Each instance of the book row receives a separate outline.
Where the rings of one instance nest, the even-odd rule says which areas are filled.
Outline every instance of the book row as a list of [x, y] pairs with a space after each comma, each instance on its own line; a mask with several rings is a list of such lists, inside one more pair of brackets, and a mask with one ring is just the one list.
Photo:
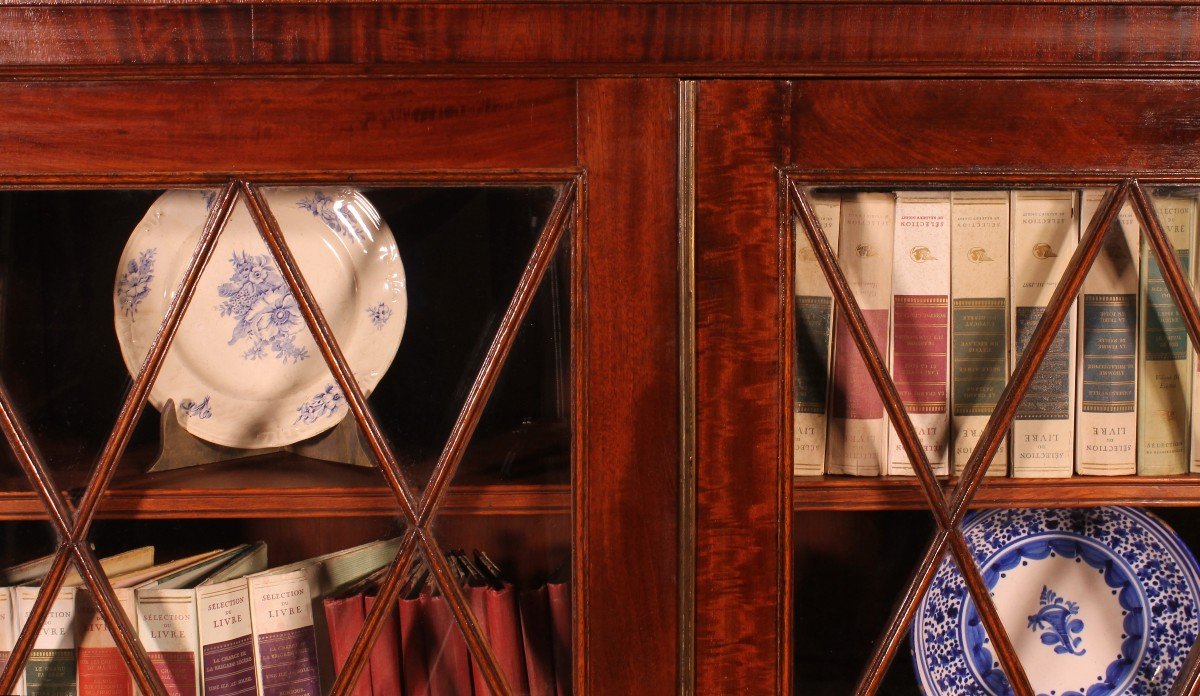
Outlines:
[[[883, 355], [927, 457], [937, 475], [959, 474], [974, 450], [1013, 368], [1019, 360], [1105, 192], [1088, 190], [899, 191], [809, 195], [813, 210], [862, 309], [867, 328]], [[1067, 477], [1073, 475], [1168, 475], [1200, 470], [1200, 442], [1191, 438], [1197, 365], [1186, 327], [1132, 208], [1126, 205], [1104, 238], [1102, 248], [1019, 407], [1009, 436], [986, 473], [1019, 477]], [[795, 252], [794, 475], [911, 475], [914, 471], [843, 318], [835, 312], [833, 298], [805, 234], [797, 222]], [[1197, 199], [1182, 192], [1153, 197], [1155, 210], [1185, 273], [1196, 283], [1189, 254], [1196, 241]]]
[[[168, 694], [172, 696], [271, 694], [317, 696], [329, 690], [337, 673], [336, 655], [343, 659], [362, 624], [362, 612], [373, 599], [373, 583], [397, 556], [399, 538], [372, 542], [292, 564], [268, 568], [266, 544], [260, 542], [156, 564], [154, 547], [143, 547], [101, 560], [102, 566]], [[425, 587], [411, 583], [396, 615], [390, 617], [354, 692], [416, 696], [471, 696], [473, 665], [466, 655], [466, 644], [445, 600]], [[94, 600], [77, 575], [70, 573], [53, 601], [13, 693], [25, 696], [129, 695], [138, 691]], [[560, 669], [569, 677], [569, 652], [555, 640], [569, 635], [569, 600], [564, 583], [517, 596], [492, 568], [487, 592], [494, 592], [512, 605], [507, 612], [494, 600], [498, 636], [522, 644], [493, 644], [494, 653], [510, 660], [519, 655], [526, 694], [536, 682], [545, 696], [569, 693], [560, 689], [556, 676], [555, 656], [566, 665]], [[17, 637], [27, 622], [53, 557], [46, 557], [0, 572], [0, 664], [6, 664]], [[490, 619], [485, 593], [480, 607]], [[464, 669], [467, 681], [454, 681]]]
[[[572, 693], [570, 650], [570, 601], [569, 584], [553, 582], [531, 590], [517, 592], [485, 555], [476, 551], [473, 558], [458, 552], [449, 555], [479, 625], [513, 693], [534, 696], [564, 696]], [[368, 663], [352, 696], [486, 696], [491, 693], [481, 667], [475, 662], [444, 598], [426, 587], [427, 573], [416, 567], [403, 587], [398, 612], [388, 617], [375, 644]], [[323, 600], [335, 664], [340, 672], [375, 600], [375, 584], [381, 578], [373, 577], [363, 585]]]

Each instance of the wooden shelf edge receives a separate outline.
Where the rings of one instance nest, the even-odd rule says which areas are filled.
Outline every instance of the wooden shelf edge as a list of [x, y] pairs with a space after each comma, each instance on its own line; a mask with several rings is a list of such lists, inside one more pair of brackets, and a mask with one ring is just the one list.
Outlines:
[[[148, 489], [122, 488], [109, 491], [102, 500], [98, 515], [102, 519], [288, 518], [399, 516], [399, 508], [388, 488], [339, 488]], [[570, 513], [571, 493], [568, 485], [457, 485], [448, 491], [438, 515], [491, 515], [510, 516], [533, 515], [561, 515]], [[46, 515], [34, 493], [4, 492], [0, 494], [0, 520], [12, 521], [45, 519]]]
[[[1088, 507], [1108, 505], [1126, 505], [1172, 507], [1200, 506], [1200, 473], [1160, 477], [1124, 476], [1115, 477], [1081, 476], [1063, 479], [1039, 479], [989, 478], [985, 480], [972, 504], [973, 508], [998, 507]], [[844, 511], [926, 509], [925, 497], [914, 477], [856, 477], [826, 476], [822, 477], [793, 477], [793, 511], [829, 510]], [[956, 481], [952, 479], [943, 486], [948, 493]]]

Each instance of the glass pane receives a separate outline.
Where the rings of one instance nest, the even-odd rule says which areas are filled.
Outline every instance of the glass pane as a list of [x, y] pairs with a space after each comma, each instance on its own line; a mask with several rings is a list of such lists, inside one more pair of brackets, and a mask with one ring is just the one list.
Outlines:
[[[923, 452], [948, 497], [968, 463], [979, 464], [982, 434], [1008, 381], [1033, 351], [1045, 354], [1005, 434], [962, 529], [990, 597], [1036, 693], [1086, 693], [1093, 689], [1168, 690], [1197, 634], [1185, 617], [1200, 609], [1193, 516], [1172, 510], [1166, 522], [1137, 508], [1102, 505], [1140, 500], [1188, 500], [1195, 481], [1195, 354], [1172, 289], [1193, 294], [1198, 278], [1191, 260], [1199, 211], [1194, 188], [1147, 188], [1147, 211], [1160, 226], [1170, 247], [1158, 250], [1177, 263], [1162, 264], [1134, 199], [1111, 210], [1112, 225], [1100, 231], [1097, 257], [1056, 331], [1036, 331], [1069, 265], [1103, 210], [1106, 187], [1075, 188], [1054, 182], [1017, 187], [940, 185], [865, 189], [811, 188], [804, 195], [857, 302]], [[820, 269], [804, 218], [797, 210], [794, 267], [793, 437], [795, 693], [847, 693], [857, 683], [933, 530], [928, 513], [899, 511], [926, 506], [910, 460]], [[881, 693], [1007, 693], [1008, 683], [961, 574], [947, 557], [928, 577], [929, 589], [890, 668], [880, 677]], [[815, 512], [830, 507], [857, 512]]]
[[[206, 267], [113, 477], [88, 536], [150, 662], [171, 693], [211, 693], [286, 680], [306, 693], [328, 693], [408, 528], [353, 413], [307, 325], [284, 266], [271, 255], [243, 201], [238, 201]], [[415, 500], [427, 487], [558, 194], [550, 187], [368, 188], [329, 187], [264, 188], [263, 196], [334, 335]], [[79, 500], [194, 251], [218, 195], [217, 189], [10, 191], [0, 193], [0, 374], [57, 482]], [[570, 255], [564, 250], [550, 266], [523, 320], [496, 386], [439, 509], [460, 522], [439, 525], [447, 549], [479, 549], [476, 568], [495, 561], [515, 588], [534, 590], [530, 616], [552, 632], [549, 579], [563, 608], [570, 553]], [[70, 657], [71, 668], [52, 669], [77, 690], [128, 693], [130, 678], [92, 594], [74, 578], [44, 628], [70, 643], [40, 645], [31, 662]], [[54, 551], [57, 536], [7, 449], [0, 456], [0, 556], [7, 568]], [[429, 669], [426, 653], [403, 639], [404, 612], [414, 598], [438, 605], [422, 563], [412, 568], [401, 604], [389, 611], [355, 693], [400, 693], [403, 674]], [[525, 657], [519, 591], [511, 588], [507, 651]], [[33, 574], [25, 597], [9, 602], [15, 628], [35, 597], [41, 574]], [[529, 647], [553, 677], [553, 634]], [[460, 635], [454, 620], [429, 638]], [[0, 658], [15, 639], [0, 629]]]

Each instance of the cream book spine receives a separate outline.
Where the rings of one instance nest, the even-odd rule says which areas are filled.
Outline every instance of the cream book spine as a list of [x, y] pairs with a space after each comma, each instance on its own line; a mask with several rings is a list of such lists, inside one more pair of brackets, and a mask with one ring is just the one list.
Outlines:
[[199, 646], [195, 591], [190, 589], [141, 588], [136, 591], [136, 608], [139, 637], [169, 696], [197, 696], [200, 688], [198, 661]]
[[[1013, 312], [1010, 326], [1012, 362], [1015, 366], [1059, 283], [1078, 244], [1078, 210], [1075, 191], [1013, 191], [1011, 202], [1012, 231], [1010, 252]], [[1024, 399], [1018, 409], [1012, 428], [1012, 473], [1014, 477], [1070, 477], [1073, 471], [1074, 406], [1077, 329], [1076, 306], [1073, 302], [1052, 341]]]
[[[1188, 432], [1191, 421], [1190, 405], [1192, 393], [1192, 349], [1182, 315], [1169, 291], [1152, 248], [1145, 242], [1142, 252], [1141, 312], [1139, 338], [1139, 367], [1141, 375], [1138, 391], [1138, 475], [1161, 475], [1185, 473], [1189, 470], [1190, 451], [1188, 441]], [[1154, 207], [1186, 277], [1190, 277], [1190, 252], [1195, 235], [1197, 209], [1195, 199], [1179, 197], [1154, 198]]]
[[[33, 646], [23, 672], [21, 691], [30, 694], [71, 694], [77, 692], [75, 631], [73, 624], [76, 587], [62, 588], [51, 604], [46, 619], [34, 640]], [[17, 606], [20, 618], [18, 625], [23, 627], [27, 623], [39, 591], [39, 587], [24, 586], [17, 588]]]
[[[1137, 466], [1137, 354], [1140, 229], [1131, 205], [1126, 204], [1108, 231], [1099, 254], [1084, 281], [1080, 297], [1079, 373], [1077, 379], [1076, 472], [1083, 475], [1133, 475]], [[1081, 192], [1081, 231], [1086, 229], [1097, 212], [1105, 193], [1105, 189], [1087, 189]]]
[[[896, 193], [894, 245], [892, 269], [892, 301], [889, 325], [890, 369], [899, 394], [935, 475], [948, 475], [950, 428], [949, 399], [949, 328], [951, 199], [948, 191]], [[913, 466], [893, 425], [889, 430], [888, 475], [914, 475]]]
[[312, 594], [306, 569], [300, 569], [285, 573], [250, 576], [248, 583], [255, 649], [255, 662], [258, 696], [281, 693], [298, 696], [321, 696], [321, 686], [317, 660], [317, 644], [312, 611]]
[[[795, 229], [794, 309], [796, 349], [794, 353], [793, 408], [793, 465], [795, 476], [813, 476], [824, 474], [828, 423], [830, 372], [834, 302], [830, 289], [801, 224], [797, 221]], [[809, 197], [813, 210], [832, 249], [838, 250], [841, 204], [839, 195], [813, 195]]]
[[[881, 400], [864, 362], [859, 353], [844, 318], [839, 315], [835, 319], [834, 344], [838, 347], [833, 360], [833, 389], [828, 444], [827, 471], [832, 474], [878, 476], [885, 469], [887, 458], [888, 419]], [[860, 193], [844, 196], [842, 200], [838, 258], [848, 283], [860, 306], [869, 331], [885, 360], [888, 354], [888, 317], [891, 300], [891, 284], [895, 197], [892, 193]]]
[[[1009, 312], [1009, 257], [1010, 197], [1008, 191], [967, 191], [951, 193], [951, 380], [952, 445], [950, 454], [953, 475], [961, 475], [971, 456], [1005, 386], [1009, 370], [1008, 316]], [[987, 476], [1004, 476], [1008, 470], [1008, 442], [1004, 437], [986, 472]]]
[[[15, 588], [11, 587], [0, 587], [0, 670], [6, 668], [16, 641], [16, 629], [17, 625], [15, 600], [14, 596]], [[14, 693], [22, 693], [19, 691], [14, 689]]]
[[267, 561], [266, 545], [260, 542], [254, 548], [198, 585], [196, 589], [199, 633], [201, 648], [201, 678], [203, 692], [208, 696], [243, 696], [257, 692], [257, 686], [249, 589], [246, 574], [259, 572], [265, 569]]

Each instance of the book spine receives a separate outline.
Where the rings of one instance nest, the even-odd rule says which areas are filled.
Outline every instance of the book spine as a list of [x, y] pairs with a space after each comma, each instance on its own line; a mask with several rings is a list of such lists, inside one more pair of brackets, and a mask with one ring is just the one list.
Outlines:
[[[1136, 473], [1137, 457], [1136, 442], [1137, 352], [1140, 227], [1131, 206], [1126, 205], [1108, 232], [1097, 258], [1083, 283], [1080, 300], [1079, 373], [1077, 379], [1076, 472], [1085, 475], [1131, 475]], [[1081, 194], [1081, 229], [1091, 222], [1106, 192], [1102, 189], [1086, 189]]]
[[[75, 588], [69, 587], [61, 590], [52, 603], [46, 619], [36, 637], [24, 670], [24, 689], [26, 693], [42, 696], [66, 696], [77, 692], [77, 670], [74, 622]], [[37, 587], [20, 587], [18, 591], [18, 602], [21, 614], [21, 626], [27, 622], [39, 590]]]
[[[1008, 374], [1009, 254], [1009, 193], [1002, 191], [954, 192], [951, 197], [951, 354], [952, 470], [955, 475], [961, 474], [971, 456], [1005, 386]], [[1006, 438], [1001, 443], [987, 469], [987, 476], [1004, 476], [1008, 469], [1008, 447]]]
[[202, 687], [206, 696], [242, 696], [257, 693], [257, 685], [249, 591], [246, 579], [240, 578], [210, 585], [203, 585], [197, 588], [198, 633], [201, 645]]
[[530, 689], [530, 696], [555, 696], [556, 688], [552, 624], [550, 613], [548, 589], [545, 585], [535, 589], [521, 592], [519, 598], [523, 650]]
[[[463, 588], [470, 607], [480, 630], [488, 638], [494, 654], [499, 662], [498, 646], [490, 640], [490, 628], [488, 624], [488, 616], [486, 610], [486, 598], [487, 588], [482, 586], [468, 584]], [[489, 689], [485, 676], [476, 659], [471, 655], [469, 661], [471, 665], [471, 677], [475, 693], [488, 693]]]
[[[399, 641], [398, 610], [385, 615], [382, 627], [373, 647], [370, 658], [372, 694], [402, 694], [402, 661]], [[364, 611], [370, 613], [377, 598], [373, 593], [364, 596]]]
[[[341, 672], [352, 650], [355, 641], [363, 626], [365, 610], [363, 594], [355, 594], [347, 597], [329, 597], [323, 601], [333, 662], [337, 673]], [[373, 689], [369, 663], [360, 674], [351, 693], [355, 696], [371, 696]]]
[[[828, 423], [830, 368], [834, 306], [832, 294], [801, 225], [797, 222], [795, 231], [794, 310], [796, 327], [795, 336], [793, 400], [794, 410], [793, 467], [796, 476], [824, 474]], [[813, 210], [832, 249], [838, 250], [841, 202], [839, 196], [811, 195], [810, 200]]]
[[[133, 681], [112, 635], [90, 593], [79, 590], [76, 595], [75, 624], [77, 631], [77, 677], [80, 694], [100, 694], [104, 696], [132, 696], [135, 692]], [[134, 593], [132, 589], [118, 588], [114, 591], [122, 607], [135, 625]]]
[[248, 581], [255, 649], [259, 696], [319, 696], [321, 687], [317, 659], [316, 635], [312, 615], [312, 599], [306, 571], [298, 570], [287, 573], [250, 577]]
[[[948, 192], [901, 193], [896, 194], [890, 330], [890, 368], [900, 397], [916, 430], [921, 446], [935, 474], [948, 474], [949, 409], [950, 196]], [[913, 475], [913, 465], [893, 426], [889, 430], [888, 475]]]
[[[827, 471], [833, 474], [878, 476], [887, 464], [888, 420], [878, 393], [844, 319], [839, 315], [835, 320], [834, 344], [840, 347], [834, 356], [832, 405], [828, 442]], [[862, 193], [843, 197], [842, 206], [838, 257], [849, 286], [855, 294], [870, 333], [883, 356], [888, 355], [888, 317], [891, 298], [891, 275], [895, 197], [889, 193]]]
[[[1078, 217], [1074, 191], [1016, 191], [1011, 194], [1012, 242], [1011, 246], [1013, 321], [1011, 329], [1014, 364], [1018, 361], [1034, 331], [1078, 244]], [[1012, 470], [1015, 477], [1069, 477], [1073, 470], [1074, 409], [1076, 361], [1076, 310], [1073, 302], [1048, 349], [1017, 412], [1012, 429]]]
[[465, 639], [454, 618], [448, 603], [442, 596], [421, 595], [420, 599], [423, 605], [425, 635], [424, 640], [427, 650], [427, 669], [431, 694], [471, 694], [473, 690], [472, 669], [470, 655]]
[[402, 597], [399, 601], [397, 613], [400, 636], [401, 663], [403, 667], [401, 674], [405, 694], [425, 694], [430, 690], [430, 680], [428, 670], [429, 658], [425, 638], [425, 625], [427, 621], [425, 614], [425, 605], [421, 597], [409, 598]]
[[508, 678], [510, 686], [518, 693], [528, 693], [530, 689], [528, 676], [524, 659], [516, 594], [511, 585], [506, 585], [500, 590], [488, 588], [486, 595], [486, 622], [489, 639], [498, 662]]
[[14, 588], [8, 587], [0, 587], [0, 671], [6, 668], [16, 641], [16, 620], [15, 603], [13, 595]]
[[197, 696], [200, 691], [198, 660], [199, 645], [195, 591], [174, 589], [138, 589], [136, 599], [139, 637], [169, 696]]
[[571, 590], [569, 582], [548, 583], [547, 587], [552, 625], [553, 639], [552, 645], [554, 649], [557, 696], [570, 696], [573, 692], [572, 647], [571, 634]]
[[[1162, 475], [1184, 473], [1189, 469], [1188, 429], [1191, 421], [1190, 409], [1192, 364], [1189, 337], [1180, 312], [1163, 278], [1160, 266], [1147, 242], [1142, 249], [1141, 317], [1139, 343], [1139, 368], [1141, 375], [1138, 392], [1138, 473], [1144, 475]], [[1189, 274], [1190, 251], [1195, 234], [1196, 202], [1187, 198], [1155, 198], [1154, 204], [1165, 233], [1173, 246], [1178, 260], [1185, 273]]]

